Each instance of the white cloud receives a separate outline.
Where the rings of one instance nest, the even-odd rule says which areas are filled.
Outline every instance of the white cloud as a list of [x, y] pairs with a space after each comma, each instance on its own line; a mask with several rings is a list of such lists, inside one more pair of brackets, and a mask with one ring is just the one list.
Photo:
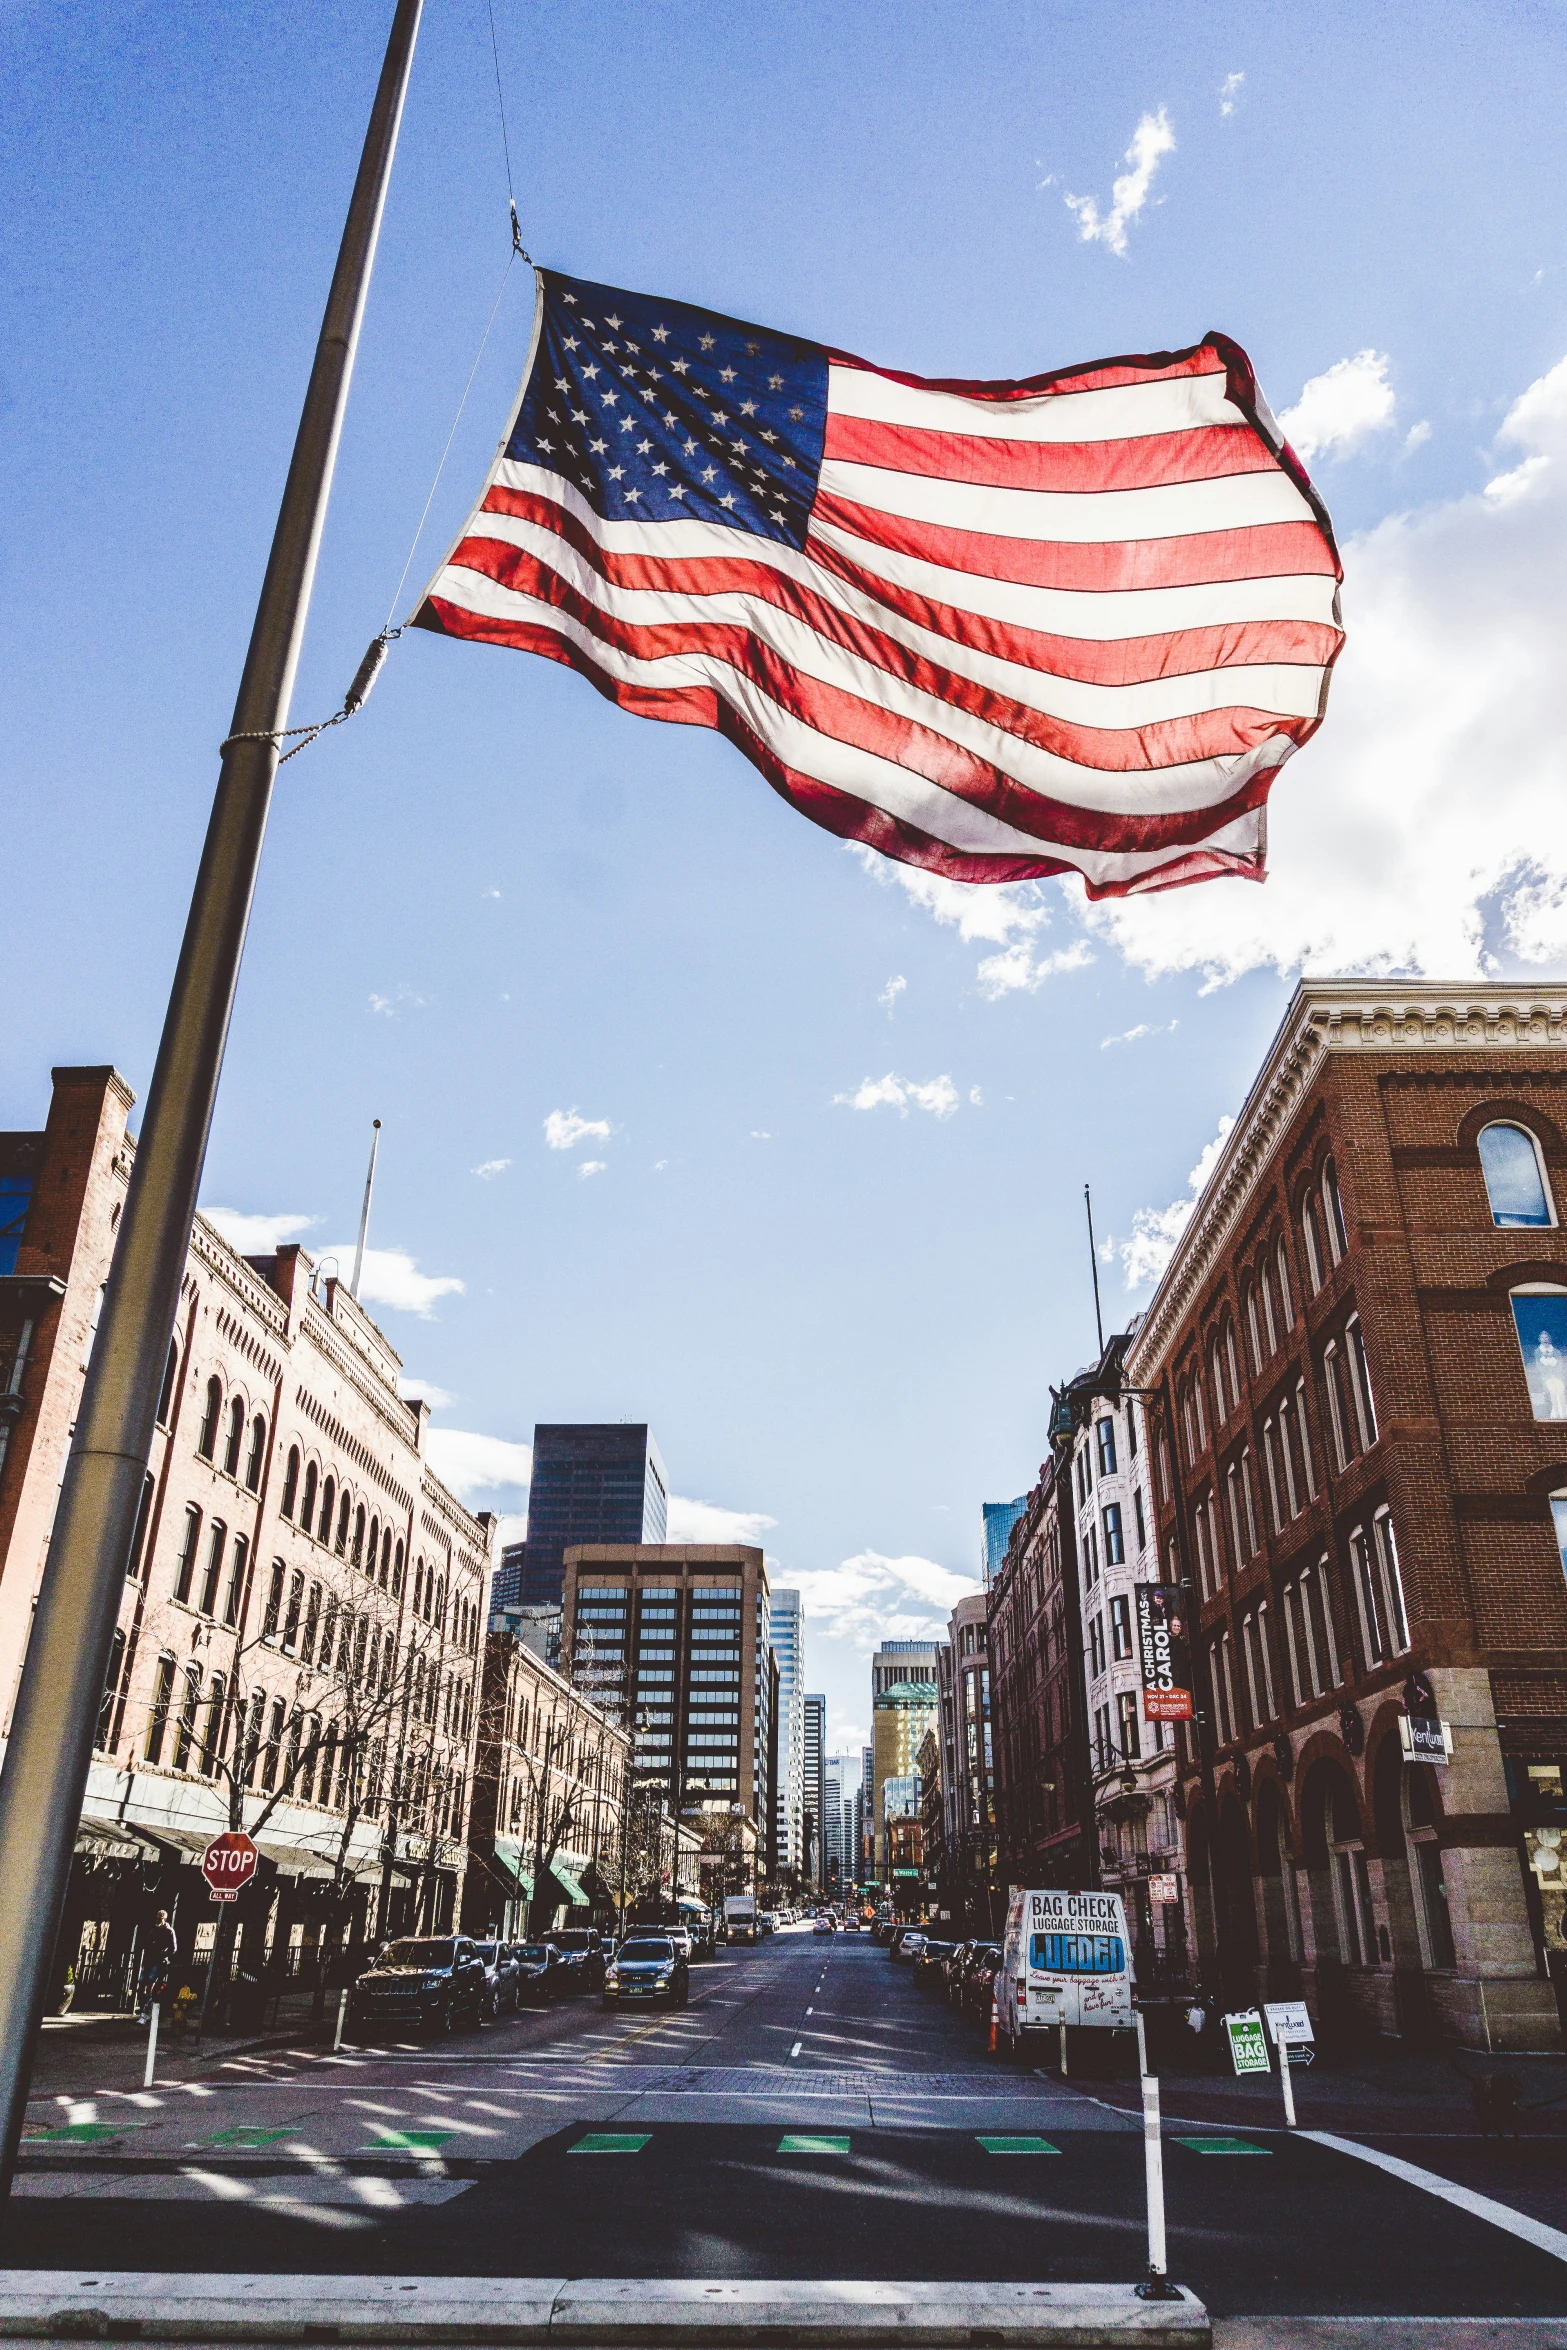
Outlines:
[[579, 1164], [576, 1171], [579, 1179], [588, 1180], [607, 1170], [607, 1162], [596, 1160], [588, 1160]]
[[893, 1014], [899, 997], [907, 990], [907, 979], [901, 975], [893, 975], [876, 999], [880, 1005], [887, 1010], [889, 1017]]
[[765, 1532], [775, 1526], [776, 1520], [765, 1513], [732, 1509], [705, 1500], [670, 1494], [668, 1506], [668, 1540], [673, 1543], [760, 1545]]
[[[366, 1248], [359, 1294], [363, 1306], [377, 1305], [431, 1319], [431, 1308], [442, 1296], [465, 1292], [465, 1282], [457, 1277], [434, 1277], [420, 1272], [415, 1259], [406, 1250]], [[320, 1254], [335, 1256], [340, 1267], [352, 1267], [355, 1251], [354, 1244], [341, 1244]]]
[[975, 974], [981, 991], [991, 1002], [1016, 991], [1036, 991], [1048, 978], [1092, 964], [1094, 957], [1090, 941], [1080, 936], [1067, 948], [1035, 958], [1026, 940], [1019, 940], [1010, 947], [981, 961]]
[[831, 1569], [792, 1571], [788, 1581], [801, 1590], [805, 1610], [814, 1627], [830, 1637], [846, 1639], [867, 1654], [885, 1639], [930, 1637], [943, 1630], [953, 1605], [978, 1588], [977, 1581], [917, 1555], [892, 1557], [866, 1549]]
[[368, 999], [372, 1012], [389, 1018], [393, 1016], [393, 1007], [391, 999], [372, 992]]
[[1219, 91], [1221, 117], [1232, 115], [1246, 79], [1244, 70], [1228, 73]]
[[246, 1213], [221, 1206], [204, 1206], [200, 1211], [239, 1255], [271, 1255], [322, 1221], [320, 1217], [295, 1214]]
[[1187, 1194], [1162, 1209], [1145, 1208], [1134, 1211], [1131, 1237], [1123, 1242], [1108, 1238], [1101, 1246], [1100, 1255], [1108, 1262], [1114, 1255], [1121, 1258], [1128, 1293], [1148, 1287], [1161, 1276], [1184, 1230], [1235, 1121], [1231, 1115], [1220, 1118], [1217, 1135], [1205, 1147], [1196, 1165], [1190, 1170]]
[[1335, 363], [1323, 373], [1308, 380], [1296, 404], [1281, 415], [1278, 424], [1298, 456], [1308, 463], [1320, 456], [1350, 455], [1375, 433], [1392, 426], [1397, 402], [1386, 375], [1391, 362], [1387, 354], [1368, 348]]
[[1169, 1022], [1155, 1025], [1145, 1022], [1139, 1023], [1124, 1032], [1105, 1036], [1101, 1041], [1101, 1050], [1134, 1043], [1147, 1037], [1173, 1033], [1178, 1026], [1178, 1020], [1172, 1018]]
[[[841, 1713], [829, 1712], [828, 1752], [833, 1755], [840, 1755], [852, 1763], [857, 1773], [864, 1747], [869, 1741], [868, 1734], [860, 1723]], [[844, 1795], [852, 1801], [854, 1789], [859, 1783], [857, 1778], [845, 1786]]]
[[423, 1008], [426, 999], [405, 983], [399, 983], [390, 996], [372, 992], [367, 999], [372, 1013], [390, 1018], [394, 1017], [397, 1006]]
[[1281, 775], [1269, 813], [1271, 877], [1263, 887], [1232, 881], [1091, 907], [1083, 918], [1145, 974], [1200, 970], [1212, 988], [1255, 968], [1317, 972], [1414, 972], [1453, 982], [1491, 969], [1486, 953], [1505, 950], [1526, 966], [1567, 960], [1567, 757], [1558, 684], [1567, 632], [1567, 581], [1559, 555], [1567, 525], [1567, 359], [1525, 391], [1502, 425], [1501, 447], [1521, 460], [1478, 493], [1393, 516], [1344, 548], [1347, 639], [1322, 733]]
[[751, 1130], [750, 1139], [767, 1140], [773, 1139], [772, 1133], [768, 1130]]
[[968, 1097], [971, 1105], [976, 1107], [983, 1106], [983, 1099], [982, 1088], [976, 1084], [970, 1088]]
[[513, 1162], [510, 1158], [493, 1158], [480, 1163], [471, 1170], [473, 1174], [482, 1180], [491, 1180], [507, 1170]]
[[455, 1395], [433, 1382], [420, 1379], [416, 1375], [402, 1374], [398, 1381], [398, 1392], [405, 1401], [422, 1400], [434, 1411], [448, 1407], [457, 1400]]
[[546, 1116], [543, 1125], [547, 1146], [553, 1151], [566, 1151], [587, 1137], [608, 1141], [612, 1128], [607, 1121], [584, 1119], [574, 1107], [568, 1111], [553, 1111]]
[[1433, 428], [1429, 420], [1419, 420], [1411, 427], [1405, 438], [1404, 449], [1406, 454], [1411, 454], [1431, 438]]
[[497, 888], [491, 887], [484, 890], [482, 894], [486, 899], [495, 900], [500, 899], [502, 892]]
[[492, 1507], [490, 1496], [525, 1493], [531, 1477], [531, 1447], [527, 1444], [475, 1432], [431, 1426], [426, 1435], [427, 1452], [438, 1476], [465, 1506], [472, 1507], [478, 1501]]
[[853, 1093], [841, 1093], [833, 1097], [834, 1102], [860, 1111], [885, 1106], [896, 1107], [901, 1117], [906, 1117], [911, 1104], [942, 1119], [954, 1114], [959, 1105], [958, 1091], [949, 1076], [943, 1075], [923, 1083], [904, 1079], [891, 1072], [879, 1079], [865, 1078]]
[[666, 1170], [669, 1163], [668, 1159], [662, 1159], [653, 1163], [652, 1172], [661, 1172]]
[[1124, 159], [1129, 169], [1113, 181], [1110, 210], [1102, 215], [1096, 198], [1065, 195], [1063, 200], [1077, 219], [1081, 240], [1102, 242], [1116, 255], [1124, 256], [1127, 250], [1127, 227], [1144, 209], [1160, 159], [1175, 149], [1176, 143], [1164, 106], [1156, 112], [1142, 115]]

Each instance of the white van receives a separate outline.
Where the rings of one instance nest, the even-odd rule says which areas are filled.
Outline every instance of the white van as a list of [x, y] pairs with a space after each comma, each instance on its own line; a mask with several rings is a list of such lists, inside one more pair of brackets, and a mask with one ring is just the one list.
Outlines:
[[1002, 1965], [995, 1979], [994, 1994], [999, 2031], [1013, 2056], [1021, 2053], [1030, 2035], [1057, 2031], [1060, 2025], [1132, 2028], [1131, 1961], [1124, 1906], [1118, 1894], [1020, 1889], [1012, 1894], [1004, 1936]]

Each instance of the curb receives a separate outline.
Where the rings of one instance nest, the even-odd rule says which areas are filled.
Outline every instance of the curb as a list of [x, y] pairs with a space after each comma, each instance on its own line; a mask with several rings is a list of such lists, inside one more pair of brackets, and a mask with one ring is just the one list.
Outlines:
[[1104, 2350], [1128, 2342], [1211, 2350], [1208, 2311], [1188, 2291], [1165, 2303], [1141, 2300], [1129, 2285], [587, 2278], [583, 2279], [106, 2273], [0, 2271], [0, 2339], [243, 2343], [684, 2345], [847, 2344], [862, 2350], [1048, 2344], [1066, 2350]]

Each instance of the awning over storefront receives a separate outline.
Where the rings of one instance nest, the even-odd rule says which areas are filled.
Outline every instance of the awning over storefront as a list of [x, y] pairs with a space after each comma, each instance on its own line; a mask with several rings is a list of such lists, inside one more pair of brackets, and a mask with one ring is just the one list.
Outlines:
[[505, 1837], [495, 1837], [493, 1849], [493, 1867], [504, 1885], [509, 1878], [517, 1896], [530, 1901], [533, 1894], [533, 1875], [523, 1856], [523, 1848], [519, 1840]]
[[79, 1825], [74, 1848], [77, 1853], [89, 1859], [157, 1860], [161, 1858], [158, 1848], [150, 1839], [139, 1837], [117, 1825], [112, 1829], [84, 1819]]
[[569, 1903], [575, 1906], [591, 1906], [590, 1897], [558, 1857], [551, 1865], [549, 1874], [565, 1894]]
[[[305, 1879], [331, 1879], [335, 1873], [335, 1858], [317, 1851], [285, 1843], [265, 1834], [256, 1839], [258, 1851], [281, 1871]], [[373, 1871], [357, 1873], [379, 1875], [378, 1868]]]

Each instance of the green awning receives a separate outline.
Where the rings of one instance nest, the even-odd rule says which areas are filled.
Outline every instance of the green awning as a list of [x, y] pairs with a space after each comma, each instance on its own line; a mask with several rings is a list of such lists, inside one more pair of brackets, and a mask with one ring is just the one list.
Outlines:
[[523, 1847], [518, 1839], [497, 1836], [494, 1840], [494, 1859], [498, 1874], [512, 1878], [517, 1893], [524, 1899], [531, 1899], [533, 1891], [533, 1876], [523, 1857]]
[[565, 1894], [569, 1903], [580, 1906], [591, 1906], [590, 1898], [576, 1879], [557, 1858], [551, 1865], [549, 1873]]

